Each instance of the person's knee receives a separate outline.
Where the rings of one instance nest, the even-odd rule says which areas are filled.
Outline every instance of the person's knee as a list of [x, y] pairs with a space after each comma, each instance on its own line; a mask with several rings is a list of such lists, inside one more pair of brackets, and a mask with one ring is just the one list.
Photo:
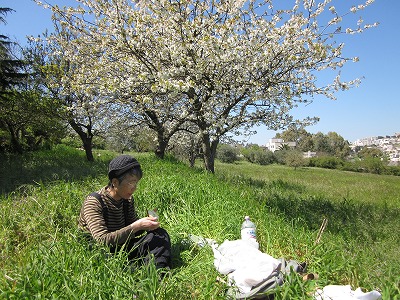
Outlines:
[[169, 248], [171, 243], [170, 238], [166, 230], [162, 228], [157, 228], [157, 229], [147, 232], [147, 234], [141, 239], [134, 242], [135, 246], [141, 248], [151, 250], [158, 247], [165, 247]]
[[163, 237], [169, 241], [170, 239], [168, 232], [163, 228], [160, 227], [155, 230], [154, 231], [155, 234]]

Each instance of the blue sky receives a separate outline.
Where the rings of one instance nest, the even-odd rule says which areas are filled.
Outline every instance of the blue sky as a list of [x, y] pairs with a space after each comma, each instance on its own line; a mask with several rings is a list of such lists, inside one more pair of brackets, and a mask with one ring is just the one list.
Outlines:
[[[380, 22], [378, 28], [373, 28], [360, 35], [345, 37], [345, 56], [358, 56], [361, 60], [357, 63], [351, 63], [342, 70], [343, 79], [364, 78], [360, 86], [338, 94], [336, 102], [325, 98], [318, 98], [309, 106], [294, 111], [298, 117], [317, 116], [321, 118], [318, 124], [305, 129], [312, 133], [321, 132], [325, 134], [331, 131], [337, 132], [347, 140], [352, 142], [360, 138], [383, 135], [392, 135], [400, 132], [400, 101], [399, 97], [400, 83], [400, 62], [398, 53], [400, 48], [400, 35], [398, 25], [400, 6], [400, 0], [377, 0], [365, 10], [361, 14], [366, 23]], [[24, 45], [27, 35], [37, 36], [47, 29], [52, 30], [51, 12], [37, 5], [31, 0], [0, 0], [0, 6], [12, 8], [16, 11], [6, 17], [7, 24], [0, 27], [0, 33], [8, 36]], [[257, 134], [253, 135], [248, 142], [264, 145], [274, 136], [276, 132], [260, 127]], [[331, 2], [339, 11], [340, 7], [337, 3], [344, 3], [350, 7], [353, 4], [359, 4], [363, 0], [339, 0]], [[52, 4], [57, 4], [61, 6], [75, 3], [75, 0], [46, 0]]]

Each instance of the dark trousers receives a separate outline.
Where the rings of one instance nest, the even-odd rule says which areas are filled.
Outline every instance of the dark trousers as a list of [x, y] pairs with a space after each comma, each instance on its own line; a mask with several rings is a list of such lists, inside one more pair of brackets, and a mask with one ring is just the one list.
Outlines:
[[140, 233], [135, 234], [138, 236], [128, 241], [123, 249], [128, 252], [128, 257], [130, 261], [137, 261], [141, 263], [148, 263], [153, 255], [156, 268], [171, 268], [171, 245], [170, 238], [166, 230], [159, 228], [155, 230], [147, 232], [142, 232], [142, 236]]

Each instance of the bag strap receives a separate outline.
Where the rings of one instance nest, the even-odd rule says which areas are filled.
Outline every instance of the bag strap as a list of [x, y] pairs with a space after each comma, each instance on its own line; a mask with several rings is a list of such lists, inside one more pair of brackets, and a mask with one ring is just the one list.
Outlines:
[[[107, 226], [108, 222], [108, 208], [106, 204], [104, 202], [100, 194], [96, 192], [92, 192], [89, 196], [91, 196], [97, 199], [100, 203], [102, 207], [103, 216]], [[128, 224], [128, 210], [129, 204], [128, 200], [124, 199], [123, 200], [123, 208], [124, 214], [125, 226], [129, 225]]]
[[125, 226], [129, 225], [128, 222], [128, 215], [129, 201], [127, 199], [123, 199], [123, 207], [125, 222]]
[[89, 196], [91, 196], [97, 199], [100, 203], [102, 207], [102, 210], [103, 216], [105, 220], [106, 226], [108, 223], [108, 208], [105, 204], [100, 194], [96, 192], [92, 192]]

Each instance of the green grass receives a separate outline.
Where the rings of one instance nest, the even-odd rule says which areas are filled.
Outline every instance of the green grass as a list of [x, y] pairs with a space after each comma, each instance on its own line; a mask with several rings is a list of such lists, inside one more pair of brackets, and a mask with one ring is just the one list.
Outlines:
[[[140, 299], [225, 299], [226, 285], [215, 280], [220, 275], [213, 266], [213, 254], [210, 248], [198, 248], [187, 243], [187, 234], [201, 235], [221, 243], [226, 239], [232, 240], [240, 238], [240, 225], [244, 215], [250, 215], [257, 226], [261, 250], [273, 256], [309, 262], [309, 271], [319, 274], [319, 280], [303, 282], [298, 276], [289, 276], [287, 283], [276, 293], [276, 299], [307, 299], [314, 289], [329, 284], [350, 284], [355, 288], [359, 286], [367, 290], [376, 289], [381, 291], [384, 299], [400, 299], [400, 235], [400, 177], [384, 176], [319, 169], [293, 169], [281, 166], [259, 166], [242, 162], [235, 165], [216, 163], [216, 176], [197, 169], [192, 169], [174, 159], [158, 160], [151, 154], [134, 154], [142, 164], [144, 174], [135, 196], [138, 212], [143, 215], [148, 208], [158, 208], [162, 225], [170, 233], [173, 246], [173, 269], [170, 275], [159, 282], [157, 272], [151, 264], [133, 271], [126, 268], [124, 255], [109, 256], [101, 246], [91, 251], [80, 239], [76, 223], [82, 201], [86, 195], [108, 183], [106, 175], [108, 162], [117, 154], [104, 151], [96, 151], [96, 163], [86, 163], [83, 152], [59, 146], [55, 151], [33, 153], [19, 157], [1, 157], [0, 236], [0, 299], [132, 299], [134, 294]], [[315, 245], [318, 230], [324, 217], [328, 219], [328, 225], [319, 244]]]
[[291, 168], [278, 165], [262, 166], [242, 161], [234, 164], [229, 164], [217, 163], [216, 168], [216, 173], [224, 173], [229, 176], [234, 175], [238, 177], [250, 178], [256, 181], [260, 181], [264, 184], [280, 182], [288, 184], [293, 188], [297, 188], [299, 192], [304, 192], [319, 196], [323, 196], [336, 201], [340, 201], [344, 199], [351, 199], [361, 203], [376, 204], [384, 204], [395, 207], [400, 207], [400, 178], [397, 176], [383, 175], [379, 175], [368, 173], [363, 173], [355, 174], [354, 172], [340, 171], [333, 169], [311, 168], [299, 168], [295, 170]]

